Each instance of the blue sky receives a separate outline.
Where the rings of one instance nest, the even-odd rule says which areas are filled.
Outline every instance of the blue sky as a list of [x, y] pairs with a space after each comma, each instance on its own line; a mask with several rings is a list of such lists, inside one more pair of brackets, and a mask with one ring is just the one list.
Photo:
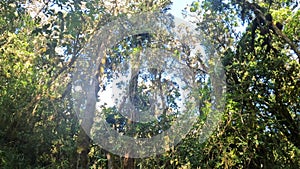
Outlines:
[[193, 1], [197, 1], [195, 0], [174, 0], [172, 1], [173, 3], [172, 7], [171, 5], [171, 9], [170, 13], [171, 13], [175, 16], [179, 18], [182, 18], [183, 20], [183, 16], [182, 16], [181, 12], [184, 8], [185, 6], [186, 8], [187, 4], [190, 5]]

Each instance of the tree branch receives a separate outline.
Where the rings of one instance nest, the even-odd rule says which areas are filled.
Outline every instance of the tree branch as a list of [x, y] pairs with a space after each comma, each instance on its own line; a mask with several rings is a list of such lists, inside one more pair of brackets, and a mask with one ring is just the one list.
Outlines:
[[289, 43], [289, 45], [298, 57], [298, 61], [300, 61], [300, 52], [296, 44], [295, 44], [280, 30], [271, 22], [266, 19], [263, 12], [259, 9], [257, 8], [257, 4], [254, 4], [247, 1], [245, 1], [247, 7], [248, 6], [252, 11], [253, 9], [254, 13], [262, 19], [263, 19], [264, 22], [269, 24], [274, 31], [276, 35], [282, 38], [282, 40], [284, 40], [288, 45]]

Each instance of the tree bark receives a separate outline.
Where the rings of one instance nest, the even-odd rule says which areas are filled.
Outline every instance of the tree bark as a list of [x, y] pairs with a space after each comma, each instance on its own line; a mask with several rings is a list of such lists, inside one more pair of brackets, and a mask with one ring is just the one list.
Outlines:
[[77, 151], [78, 155], [77, 168], [82, 169], [88, 169], [89, 167], [89, 159], [88, 154], [90, 150], [89, 144], [90, 146], [90, 141], [89, 137], [81, 127], [79, 134], [78, 142], [78, 146]]
[[135, 169], [134, 159], [129, 157], [124, 157], [123, 163], [124, 165], [124, 169]]
[[84, 89], [86, 90], [87, 102], [85, 106], [86, 108], [82, 119], [81, 128], [79, 135], [78, 142], [78, 150], [77, 148], [78, 156], [78, 163], [77, 167], [85, 169], [89, 168], [89, 158], [88, 154], [90, 150], [90, 140], [89, 135], [93, 124], [93, 120], [95, 115], [96, 96], [96, 92], [95, 89], [97, 84], [95, 79], [91, 79], [88, 83], [90, 84], [85, 84]]
[[113, 155], [112, 155], [108, 152], [106, 153], [107, 163], [107, 169], [114, 169], [114, 162]]

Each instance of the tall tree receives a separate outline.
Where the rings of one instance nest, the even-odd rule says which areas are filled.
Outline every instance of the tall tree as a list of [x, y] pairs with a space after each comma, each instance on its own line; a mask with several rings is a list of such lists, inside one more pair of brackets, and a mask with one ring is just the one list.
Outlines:
[[[251, 168], [267, 168], [277, 166], [280, 168], [284, 166], [292, 168], [298, 167], [299, 151], [299, 104], [299, 90], [297, 86], [299, 82], [299, 35], [298, 31], [299, 23], [299, 11], [294, 9], [298, 4], [292, 1], [211, 1], [208, 0], [201, 3], [195, 2], [190, 6], [191, 13], [195, 14], [199, 28], [208, 32], [207, 37], [219, 48], [219, 52], [226, 70], [228, 91], [226, 113], [224, 122], [216, 133], [217, 137], [211, 137], [204, 150], [208, 154], [203, 157], [204, 166], [228, 168], [233, 166]], [[238, 32], [241, 27], [247, 30]]]

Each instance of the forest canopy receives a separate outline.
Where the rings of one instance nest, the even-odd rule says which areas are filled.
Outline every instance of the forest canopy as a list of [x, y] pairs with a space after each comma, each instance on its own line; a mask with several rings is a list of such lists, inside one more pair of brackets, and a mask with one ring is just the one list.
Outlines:
[[[182, 7], [182, 17], [197, 29], [193, 30], [201, 34], [201, 38], [181, 41], [163, 32], [138, 32], [121, 39], [106, 49], [105, 57], [91, 63], [92, 54], [81, 52], [88, 48], [93, 48], [91, 41], [101, 29], [119, 19], [154, 12], [169, 16], [170, 20], [164, 20], [165, 30], [172, 30], [176, 17], [169, 13], [176, 1], [164, 0], [72, 0], [7, 0], [0, 3], [0, 168], [129, 168], [261, 168], [300, 168], [300, 9], [299, 0], [205, 0], [195, 1]], [[111, 152], [97, 144], [90, 133], [97, 134], [107, 127], [120, 134], [136, 138], [152, 138], [171, 127], [179, 115], [195, 112], [195, 122], [176, 145], [165, 146], [166, 152], [143, 158], [132, 158], [128, 155], [121, 156]], [[134, 122], [117, 108], [103, 103], [100, 112], [96, 110], [96, 103], [108, 96], [105, 92], [111, 85], [111, 80], [125, 72], [125, 77], [133, 74], [127, 85], [122, 87], [129, 90], [127, 101], [132, 103], [131, 107], [123, 106], [124, 110], [138, 112], [134, 118], [146, 123]], [[209, 117], [217, 115], [211, 110], [217, 98], [210, 94], [219, 90], [213, 86], [222, 82], [214, 80], [211, 70], [211, 65], [221, 68], [224, 74], [226, 90], [220, 119], [217, 126], [205, 141], [200, 141], [203, 134], [202, 128]], [[170, 66], [160, 67], [165, 58], [157, 54], [147, 61], [146, 68], [138, 70], [134, 65], [140, 65], [133, 58], [148, 50], [163, 49], [175, 58], [176, 63]], [[189, 42], [195, 41], [205, 47], [206, 51], [214, 51], [213, 58], [221, 63], [215, 66], [210, 59], [205, 60], [203, 54], [195, 52]], [[156, 119], [149, 121], [150, 117], [141, 115], [157, 108], [161, 114], [153, 114]], [[83, 69], [93, 69], [92, 78], [81, 73]], [[181, 87], [189, 81], [193, 81], [193, 87]], [[183, 97], [183, 91], [187, 91], [193, 98]], [[180, 100], [186, 101], [187, 109], [183, 109]], [[114, 141], [113, 146], [121, 148], [122, 144]], [[97, 125], [101, 120], [106, 122], [106, 126]], [[76, 100], [77, 96], [81, 97], [86, 96], [85, 100]], [[173, 138], [164, 136], [164, 143]], [[131, 23], [126, 21], [127, 29]], [[121, 88], [123, 83], [116, 83]], [[84, 113], [84, 119], [79, 112]], [[183, 129], [178, 127], [178, 133]]]

